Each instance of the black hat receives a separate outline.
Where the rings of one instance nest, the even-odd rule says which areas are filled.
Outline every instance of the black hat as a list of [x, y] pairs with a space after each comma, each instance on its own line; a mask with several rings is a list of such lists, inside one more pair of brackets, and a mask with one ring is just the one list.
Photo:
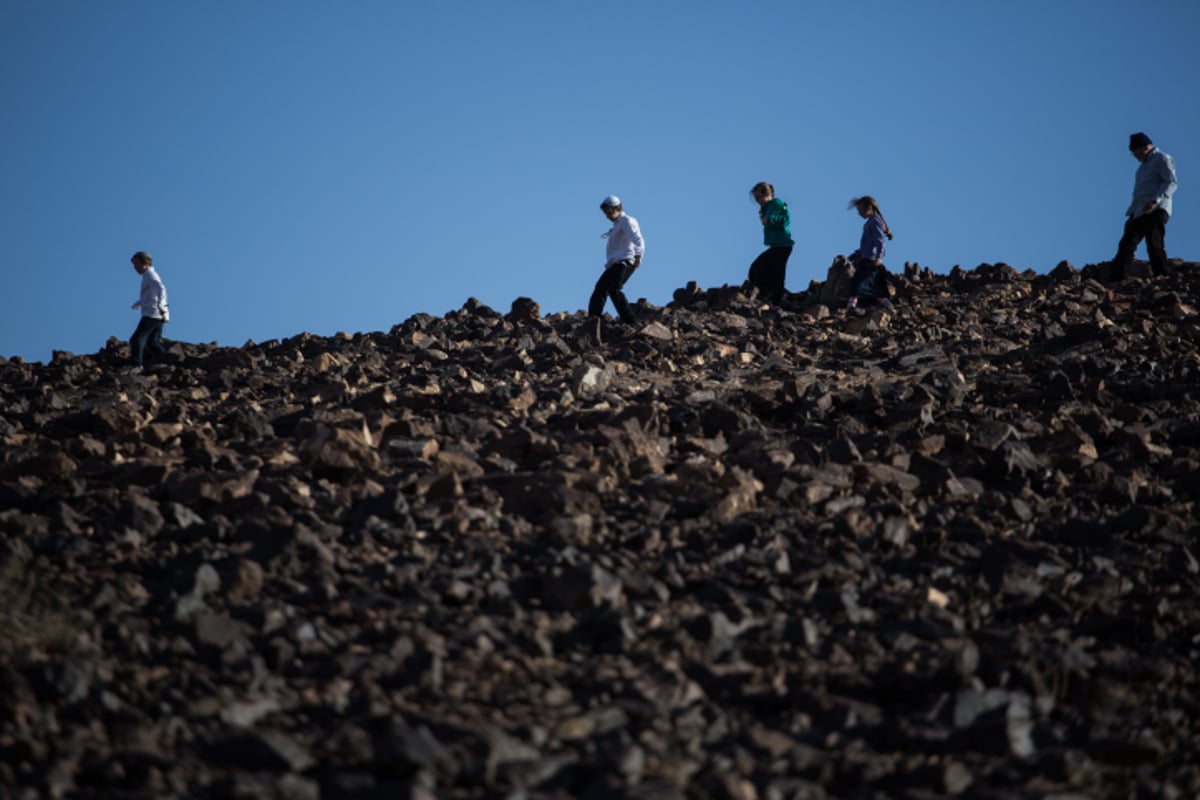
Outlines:
[[1130, 135], [1129, 149], [1132, 150], [1153, 144], [1151, 139], [1144, 132], [1138, 132]]

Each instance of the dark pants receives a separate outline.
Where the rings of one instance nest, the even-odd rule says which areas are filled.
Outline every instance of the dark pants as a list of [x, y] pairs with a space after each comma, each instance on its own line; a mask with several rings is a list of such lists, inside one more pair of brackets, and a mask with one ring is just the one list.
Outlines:
[[1164, 245], [1165, 229], [1169, 216], [1165, 210], [1160, 208], [1150, 213], [1131, 218], [1125, 223], [1124, 232], [1119, 244], [1117, 254], [1113, 261], [1110, 277], [1114, 282], [1126, 278], [1126, 272], [1133, 259], [1137, 247], [1144, 238], [1153, 274], [1158, 275], [1166, 275], [1168, 271], [1166, 262], [1167, 256]]
[[882, 299], [888, 297], [888, 272], [884, 266], [875, 264], [871, 259], [857, 259], [855, 263], [855, 271], [850, 283], [850, 296], [862, 299]]
[[791, 246], [779, 246], [769, 248], [759, 255], [750, 266], [748, 279], [759, 291], [761, 297], [768, 302], [777, 304], [783, 299], [787, 262], [792, 251]]
[[636, 268], [631, 260], [618, 261], [606, 268], [598, 280], [589, 301], [588, 312], [591, 317], [598, 317], [602, 314], [606, 298], [611, 298], [614, 306], [621, 320], [629, 325], [635, 320], [622, 289]]
[[138, 366], [143, 366], [143, 353], [147, 350], [157, 355], [165, 353], [166, 349], [162, 342], [162, 332], [164, 325], [164, 320], [143, 316], [130, 340], [131, 354], [131, 361]]

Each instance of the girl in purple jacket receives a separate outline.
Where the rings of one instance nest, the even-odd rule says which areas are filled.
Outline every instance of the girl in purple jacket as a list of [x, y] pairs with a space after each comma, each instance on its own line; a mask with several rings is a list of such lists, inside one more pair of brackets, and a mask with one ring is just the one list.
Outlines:
[[856, 269], [852, 278], [847, 310], [855, 308], [860, 300], [873, 300], [890, 308], [892, 304], [888, 292], [888, 273], [882, 262], [885, 251], [885, 241], [892, 239], [892, 233], [883, 216], [875, 199], [869, 195], [851, 199], [850, 204], [865, 220], [859, 248], [848, 257]]

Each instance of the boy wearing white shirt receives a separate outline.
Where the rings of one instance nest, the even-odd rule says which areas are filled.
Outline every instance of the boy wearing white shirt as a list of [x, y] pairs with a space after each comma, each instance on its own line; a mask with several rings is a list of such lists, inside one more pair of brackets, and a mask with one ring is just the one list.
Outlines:
[[143, 366], [143, 355], [146, 349], [157, 355], [165, 354], [166, 349], [162, 342], [162, 332], [164, 324], [170, 319], [165, 286], [152, 265], [152, 257], [144, 251], [139, 251], [130, 258], [134, 268], [142, 277], [139, 299], [131, 305], [134, 310], [141, 310], [142, 317], [130, 340], [132, 364], [139, 367]]
[[610, 195], [601, 202], [601, 210], [614, 225], [604, 236], [607, 240], [605, 269], [596, 284], [589, 302], [588, 311], [592, 337], [596, 344], [602, 344], [600, 332], [601, 318], [606, 298], [610, 298], [622, 322], [632, 324], [635, 320], [622, 288], [634, 271], [640, 266], [644, 252], [644, 242], [637, 220], [623, 212], [621, 201], [616, 195]]

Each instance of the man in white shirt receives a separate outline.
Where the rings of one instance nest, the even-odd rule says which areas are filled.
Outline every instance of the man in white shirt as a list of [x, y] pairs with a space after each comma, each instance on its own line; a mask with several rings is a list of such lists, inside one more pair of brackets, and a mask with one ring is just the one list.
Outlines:
[[624, 213], [620, 199], [614, 195], [610, 195], [601, 202], [601, 210], [614, 225], [604, 236], [607, 240], [605, 269], [597, 282], [589, 302], [588, 311], [592, 338], [597, 345], [602, 343], [600, 328], [602, 314], [606, 298], [610, 298], [622, 322], [632, 324], [635, 320], [622, 288], [634, 271], [640, 266], [644, 252], [644, 242], [637, 220]]
[[130, 340], [131, 354], [131, 362], [138, 367], [143, 367], [143, 354], [147, 349], [157, 355], [165, 354], [166, 349], [162, 342], [162, 332], [164, 324], [170, 319], [165, 286], [153, 267], [151, 255], [143, 251], [139, 251], [130, 258], [134, 268], [142, 277], [139, 298], [131, 307], [142, 312], [142, 317]]

